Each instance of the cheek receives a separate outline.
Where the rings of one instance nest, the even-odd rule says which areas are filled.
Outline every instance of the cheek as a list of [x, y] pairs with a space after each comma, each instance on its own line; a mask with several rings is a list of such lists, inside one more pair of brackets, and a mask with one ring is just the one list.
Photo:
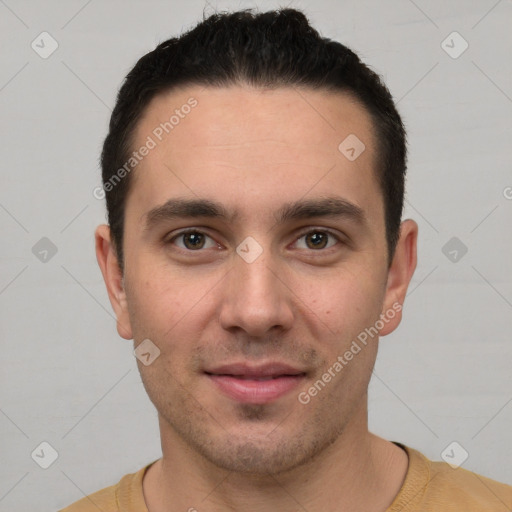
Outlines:
[[182, 292], [183, 288], [176, 283], [176, 287], [171, 285], [168, 278], [164, 280], [163, 276], [154, 275], [150, 276], [132, 276], [127, 287], [127, 303], [135, 341], [146, 338], [154, 340], [162, 340], [165, 332], [172, 328], [185, 314], [185, 307]]
[[195, 315], [201, 315], [201, 305], [180, 280], [170, 279], [168, 273], [166, 276], [153, 274], [150, 279], [146, 276], [131, 281], [131, 288], [134, 292], [127, 295], [135, 345], [148, 338], [159, 348], [159, 356], [147, 367], [141, 361], [137, 362], [144, 385], [148, 394], [157, 407], [165, 408], [168, 401], [176, 402], [179, 398], [177, 391], [183, 386], [188, 387], [187, 374], [183, 365], [191, 358], [189, 353], [195, 342], [198, 333], [193, 331]]
[[372, 324], [378, 319], [381, 312], [382, 302], [384, 295], [384, 284], [374, 276], [346, 272], [339, 270], [337, 276], [329, 279], [324, 282], [320, 280], [314, 285], [301, 285], [300, 296], [305, 316], [309, 309], [309, 315], [321, 321], [325, 329], [332, 334], [336, 334], [344, 340], [351, 336], [355, 336], [366, 327]]
[[207, 289], [207, 285], [199, 286], [197, 282], [195, 284], [185, 277], [185, 274], [149, 258], [137, 263], [137, 271], [130, 273], [127, 290], [127, 297], [131, 306], [131, 313], [135, 314], [141, 320], [148, 324], [157, 326], [165, 324], [168, 328], [189, 312], [201, 299]]
[[134, 339], [138, 342], [148, 338], [157, 345], [161, 353], [159, 361], [174, 372], [182, 372], [184, 368], [178, 368], [190, 361], [190, 351], [196, 347], [214, 315], [215, 299], [215, 284], [219, 281], [219, 277], [197, 276], [193, 279], [168, 268], [158, 268], [154, 264], [152, 274], [132, 275], [127, 290], [127, 302]]

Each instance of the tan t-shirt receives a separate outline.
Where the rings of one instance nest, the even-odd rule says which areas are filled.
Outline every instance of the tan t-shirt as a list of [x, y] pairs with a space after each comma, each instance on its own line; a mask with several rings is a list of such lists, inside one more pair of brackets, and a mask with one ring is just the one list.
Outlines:
[[[497, 482], [459, 467], [455, 469], [444, 462], [433, 462], [417, 451], [400, 443], [394, 443], [407, 451], [409, 464], [404, 482], [398, 494], [386, 512], [512, 512], [512, 486]], [[117, 484], [99, 491], [78, 501], [60, 512], [132, 512], [148, 512], [144, 499], [142, 487], [143, 476], [150, 464], [135, 473], [126, 475]]]

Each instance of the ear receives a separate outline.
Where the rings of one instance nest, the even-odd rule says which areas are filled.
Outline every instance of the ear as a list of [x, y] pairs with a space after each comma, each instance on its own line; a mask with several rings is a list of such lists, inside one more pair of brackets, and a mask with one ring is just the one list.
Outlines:
[[132, 331], [127, 306], [126, 296], [124, 288], [123, 277], [118, 261], [117, 255], [111, 240], [110, 229], [108, 225], [99, 225], [95, 232], [95, 241], [96, 257], [101, 270], [111, 304], [117, 317], [117, 330], [120, 336], [128, 340], [133, 338]]
[[388, 271], [388, 276], [381, 317], [385, 326], [380, 330], [379, 335], [384, 336], [394, 331], [401, 322], [403, 305], [409, 284], [416, 268], [417, 260], [417, 244], [418, 226], [416, 222], [410, 219], [401, 222], [400, 231], [400, 236], [396, 248], [392, 263]]

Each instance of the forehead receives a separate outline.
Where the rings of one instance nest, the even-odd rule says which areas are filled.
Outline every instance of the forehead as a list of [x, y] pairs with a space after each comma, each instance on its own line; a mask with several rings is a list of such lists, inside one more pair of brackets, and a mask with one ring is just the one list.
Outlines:
[[382, 205], [374, 169], [376, 160], [374, 131], [370, 114], [349, 94], [298, 88], [257, 89], [244, 86], [218, 87], [190, 86], [157, 95], [148, 105], [135, 130], [133, 149], [151, 146], [132, 174], [131, 195], [136, 196], [138, 205], [145, 210], [165, 202], [172, 196], [194, 196], [220, 200], [238, 213], [245, 208], [253, 215], [258, 214], [258, 206], [277, 210], [283, 202], [295, 200], [299, 197], [339, 194], [379, 216]]

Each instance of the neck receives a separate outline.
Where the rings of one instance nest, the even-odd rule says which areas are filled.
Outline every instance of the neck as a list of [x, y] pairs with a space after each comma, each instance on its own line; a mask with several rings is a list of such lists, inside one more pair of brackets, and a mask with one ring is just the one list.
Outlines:
[[289, 512], [298, 510], [359, 512], [370, 510], [384, 512], [398, 493], [406, 474], [408, 462], [406, 453], [399, 447], [368, 432], [366, 409], [355, 415], [337, 440], [307, 463], [288, 471], [274, 474], [257, 474], [232, 472], [214, 465], [189, 447], [177, 433], [160, 417], [160, 423], [163, 457], [149, 468], [143, 481], [143, 489], [149, 512], [170, 512], [188, 510], [202, 512], [210, 512], [250, 510], [254, 512], [273, 510]]

